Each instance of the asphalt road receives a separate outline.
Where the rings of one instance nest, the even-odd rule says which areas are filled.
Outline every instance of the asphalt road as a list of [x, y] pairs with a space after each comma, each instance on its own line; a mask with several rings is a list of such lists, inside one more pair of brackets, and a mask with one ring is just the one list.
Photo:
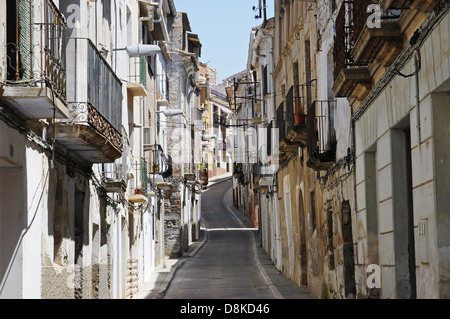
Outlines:
[[163, 299], [272, 299], [274, 296], [261, 275], [254, 258], [252, 237], [255, 230], [244, 225], [235, 218], [226, 208], [223, 201], [224, 196], [231, 187], [231, 179], [224, 182], [219, 182], [211, 186], [202, 195], [202, 216], [204, 225], [207, 230], [207, 242], [195, 256], [188, 259], [176, 273]]

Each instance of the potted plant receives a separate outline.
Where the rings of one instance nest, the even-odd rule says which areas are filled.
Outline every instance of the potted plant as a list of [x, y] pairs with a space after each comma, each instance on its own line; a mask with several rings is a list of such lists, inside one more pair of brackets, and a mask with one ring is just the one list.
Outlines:
[[152, 171], [156, 173], [157, 172], [159, 172], [159, 164], [155, 163], [154, 162]]

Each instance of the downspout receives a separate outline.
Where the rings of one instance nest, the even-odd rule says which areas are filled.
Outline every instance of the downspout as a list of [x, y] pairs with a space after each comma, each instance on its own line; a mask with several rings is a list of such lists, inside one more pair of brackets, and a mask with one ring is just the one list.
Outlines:
[[[117, 22], [117, 4], [116, 0], [114, 0], [115, 24], [115, 45], [114, 45], [117, 50], [118, 27]], [[115, 52], [114, 55], [114, 71], [117, 75], [117, 52]]]
[[95, 0], [95, 35], [96, 47], [98, 47], [98, 2], [99, 1]]
[[418, 145], [420, 148], [421, 139], [421, 135], [420, 114], [420, 106], [419, 85], [419, 76], [418, 74], [421, 67], [420, 52], [418, 48], [415, 52], [414, 63], [414, 67], [416, 71], [414, 76], [415, 80], [415, 89], [416, 93], [415, 97], [416, 103], [416, 118], [417, 138]]

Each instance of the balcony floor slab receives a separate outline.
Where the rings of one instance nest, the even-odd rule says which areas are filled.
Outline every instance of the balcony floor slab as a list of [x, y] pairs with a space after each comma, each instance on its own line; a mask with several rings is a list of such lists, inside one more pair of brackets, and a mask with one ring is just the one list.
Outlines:
[[4, 100], [8, 106], [22, 115], [27, 119], [49, 119], [55, 117], [57, 119], [67, 119], [69, 116], [69, 110], [66, 104], [59, 98], [55, 95], [54, 97], [51, 89], [44, 87], [25, 87], [5, 86], [0, 89], [0, 98]]
[[63, 123], [59, 123], [56, 127], [55, 137], [58, 142], [66, 146], [71, 151], [75, 152], [88, 161], [92, 163], [111, 163], [113, 162], [122, 155], [121, 151], [114, 146], [106, 137], [101, 134], [90, 125], [71, 125]]

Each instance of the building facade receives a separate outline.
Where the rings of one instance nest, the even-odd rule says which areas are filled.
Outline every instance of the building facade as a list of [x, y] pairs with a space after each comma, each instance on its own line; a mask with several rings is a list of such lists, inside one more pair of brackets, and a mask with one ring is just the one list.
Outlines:
[[[447, 199], [443, 194], [447, 192], [449, 176], [444, 159], [450, 150], [448, 143], [448, 130], [442, 123], [448, 116], [449, 95], [448, 40], [449, 1], [385, 1], [382, 5], [378, 25], [361, 22], [358, 14], [371, 2], [352, 3], [345, 14], [341, 6], [338, 18], [351, 14], [353, 40], [347, 44], [337, 42], [335, 46], [343, 46], [353, 60], [355, 67], [336, 50], [335, 55], [335, 82], [333, 89], [337, 96], [346, 96], [351, 105], [354, 129], [356, 209], [351, 211], [357, 225], [362, 225], [354, 234], [357, 293], [367, 295], [375, 289], [380, 298], [449, 298], [448, 267], [448, 219]], [[361, 280], [369, 266], [374, 264], [378, 266], [381, 274], [378, 288]], [[342, 29], [337, 32], [344, 37], [350, 37]], [[352, 78], [349, 73], [354, 71], [357, 76]]]
[[[168, 198], [174, 165], [168, 152], [167, 137], [157, 125], [159, 112], [169, 99], [178, 100], [168, 94], [181, 88], [171, 88], [167, 79], [172, 76], [171, 69], [175, 54], [167, 45], [174, 36], [169, 32], [178, 15], [173, 0], [163, 0], [155, 2], [135, 1], [14, 0], [0, 3], [0, 19], [4, 25], [0, 37], [3, 48], [0, 52], [1, 102], [0, 207], [0, 297], [8, 298], [132, 298], [156, 267], [164, 263], [168, 245], [173, 245], [168, 238], [167, 221], [173, 203], [186, 222], [183, 226], [190, 239], [184, 241], [178, 236], [179, 246], [188, 245], [197, 234], [200, 206], [200, 193], [183, 190], [180, 196], [186, 198], [181, 205]], [[189, 47], [180, 48], [182, 54], [195, 51]], [[185, 131], [172, 133], [181, 136], [192, 130], [189, 126]], [[192, 150], [196, 142], [186, 137]], [[196, 104], [194, 97], [189, 103]]]
[[217, 177], [232, 171], [232, 156], [229, 151], [229, 139], [232, 129], [227, 125], [228, 121], [228, 117], [232, 114], [228, 100], [225, 85], [217, 83], [217, 70], [206, 64], [202, 64], [200, 68], [202, 91], [202, 107], [203, 111], [202, 116], [202, 161], [206, 179], [203, 185], [207, 186], [208, 178]]
[[[259, 223], [262, 245], [276, 266], [299, 285], [305, 285], [313, 295], [323, 298], [447, 298], [448, 256], [447, 252], [448, 215], [443, 208], [447, 200], [441, 195], [448, 190], [448, 175], [445, 171], [445, 157], [448, 152], [448, 133], [440, 121], [448, 117], [443, 106], [448, 104], [448, 1], [275, 1], [275, 17], [265, 21], [251, 32], [248, 69], [256, 83], [257, 100], [263, 104], [261, 122], [255, 125], [267, 135], [257, 139], [257, 149], [273, 143], [277, 145], [278, 154], [261, 161], [267, 165], [278, 159], [276, 170], [253, 170], [248, 178], [253, 184], [254, 194], [239, 197], [235, 205], [250, 206], [259, 196]], [[239, 166], [235, 171], [237, 190], [246, 186], [245, 171]]]

